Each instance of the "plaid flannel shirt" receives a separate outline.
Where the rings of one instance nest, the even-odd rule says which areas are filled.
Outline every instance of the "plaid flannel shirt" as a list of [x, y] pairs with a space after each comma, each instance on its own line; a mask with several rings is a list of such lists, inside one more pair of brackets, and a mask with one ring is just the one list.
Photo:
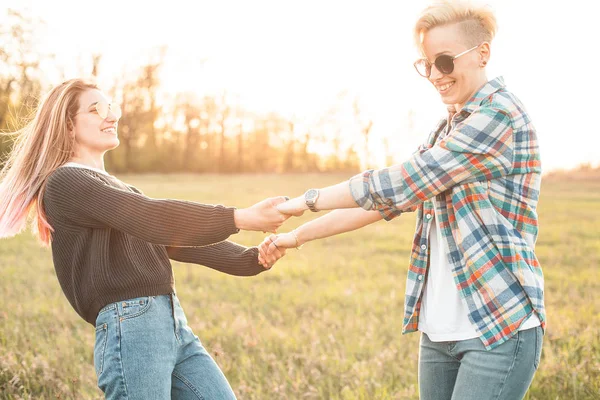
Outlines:
[[429, 236], [434, 204], [430, 199], [434, 198], [440, 218], [435, 219], [449, 247], [448, 259], [453, 271], [454, 281], [462, 299], [468, 306], [469, 318], [487, 349], [491, 349], [509, 339], [532, 313], [536, 312], [544, 329], [546, 321], [543, 296], [544, 277], [534, 251], [538, 230], [537, 206], [541, 180], [541, 165], [536, 132], [521, 102], [505, 88], [502, 77], [490, 81], [479, 90], [460, 111], [441, 121], [426, 141], [411, 158], [401, 164], [375, 171], [369, 170], [350, 179], [350, 189], [357, 204], [368, 210], [379, 210], [387, 221], [405, 212], [418, 211], [417, 222], [407, 279], [403, 333], [417, 331], [423, 289], [427, 277], [429, 258]]

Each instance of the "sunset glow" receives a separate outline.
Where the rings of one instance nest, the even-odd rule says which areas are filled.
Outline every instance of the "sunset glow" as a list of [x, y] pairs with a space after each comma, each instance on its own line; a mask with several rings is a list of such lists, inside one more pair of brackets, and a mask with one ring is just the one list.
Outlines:
[[[0, 18], [5, 18], [5, 9], [28, 10], [31, 15], [47, 22], [37, 30], [40, 51], [55, 54], [52, 67], [43, 78], [49, 86], [66, 78], [90, 75], [93, 54], [100, 54], [99, 84], [108, 89], [125, 74], [160, 54], [160, 48], [165, 49], [161, 79], [164, 102], [179, 92], [191, 92], [199, 95], [225, 92], [246, 108], [259, 112], [275, 111], [302, 124], [309, 123], [334, 105], [340, 93], [359, 98], [361, 110], [373, 123], [370, 145], [375, 162], [382, 167], [388, 154], [397, 162], [411, 154], [445, 112], [439, 97], [426, 80], [418, 76], [411, 64], [418, 55], [412, 43], [412, 26], [425, 1], [402, 2], [394, 1], [357, 2], [339, 1], [168, 1], [149, 6], [149, 2], [104, 0], [98, 8], [73, 0], [5, 0]], [[488, 1], [498, 14], [499, 32], [493, 44], [488, 79], [503, 75], [507, 85], [528, 107], [539, 133], [545, 169], [570, 168], [586, 162], [598, 165], [599, 131], [592, 118], [594, 99], [600, 86], [597, 79], [589, 79], [591, 66], [586, 61], [575, 70], [575, 60], [583, 61], [592, 39], [581, 31], [592, 28], [598, 6], [581, 0], [558, 7], [544, 1]], [[361, 141], [359, 131], [351, 130], [342, 134], [349, 144]], [[323, 143], [319, 153], [326, 153], [329, 147]]]

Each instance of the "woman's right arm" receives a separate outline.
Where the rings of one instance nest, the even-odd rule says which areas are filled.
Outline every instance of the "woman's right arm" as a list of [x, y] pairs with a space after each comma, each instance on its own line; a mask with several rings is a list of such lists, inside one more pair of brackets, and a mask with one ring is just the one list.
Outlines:
[[270, 266], [278, 259], [271, 254], [277, 249], [285, 249], [298, 247], [310, 241], [320, 239], [355, 230], [363, 227], [383, 219], [383, 215], [378, 211], [367, 211], [361, 208], [348, 208], [335, 210], [323, 216], [310, 221], [304, 224], [290, 232], [271, 236], [263, 242], [259, 249], [261, 255]]
[[48, 181], [44, 196], [44, 207], [49, 215], [58, 216], [78, 225], [93, 228], [112, 228], [132, 235], [150, 243], [171, 246], [202, 246], [223, 241], [240, 229], [273, 231], [287, 219], [276, 210], [277, 199], [269, 199], [247, 209], [239, 210], [219, 205], [208, 205], [187, 201], [168, 199], [153, 199], [138, 193], [110, 186], [85, 169], [75, 168], [61, 168], [52, 174]]
[[[534, 154], [529, 162], [515, 161], [515, 146], [513, 140], [513, 120], [509, 110], [502, 108], [490, 99], [489, 104], [483, 105], [472, 113], [446, 136], [430, 146], [424, 147], [404, 162], [382, 169], [365, 171], [344, 182], [321, 189], [313, 207], [319, 210], [326, 210], [361, 207], [366, 210], [380, 210], [393, 216], [396, 209], [399, 213], [414, 210], [427, 200], [458, 185], [470, 182], [492, 180], [511, 174], [515, 168], [539, 170], [540, 166], [539, 158]], [[287, 214], [300, 214], [309, 209], [303, 196], [299, 196], [279, 206], [280, 211]]]

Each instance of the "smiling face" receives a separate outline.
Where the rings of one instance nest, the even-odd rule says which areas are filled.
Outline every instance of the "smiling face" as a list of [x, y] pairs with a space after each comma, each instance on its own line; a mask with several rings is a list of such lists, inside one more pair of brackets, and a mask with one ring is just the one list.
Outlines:
[[[457, 111], [461, 109], [464, 105], [487, 81], [485, 68], [490, 52], [488, 43], [484, 42], [474, 50], [470, 51], [454, 60], [454, 70], [449, 74], [445, 75], [440, 72], [435, 65], [431, 66], [431, 74], [428, 78], [441, 96], [443, 102], [448, 105], [455, 105]], [[442, 54], [455, 56], [475, 46], [466, 40], [464, 30], [460, 28], [460, 23], [456, 23], [434, 27], [423, 34], [422, 48], [425, 56], [430, 63], [434, 65], [435, 59]]]
[[82, 93], [79, 99], [79, 108], [74, 118], [74, 122], [72, 132], [75, 138], [75, 154], [102, 154], [107, 151], [116, 148], [119, 144], [119, 140], [117, 134], [118, 116], [110, 109], [105, 119], [99, 114], [95, 107], [99, 103], [107, 104], [109, 102], [102, 92], [96, 89], [91, 89]]

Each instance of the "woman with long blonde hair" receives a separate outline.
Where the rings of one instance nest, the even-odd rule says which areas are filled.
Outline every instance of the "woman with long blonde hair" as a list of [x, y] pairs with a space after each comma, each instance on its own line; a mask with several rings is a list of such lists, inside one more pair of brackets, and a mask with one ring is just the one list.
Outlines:
[[189, 327], [176, 294], [170, 259], [204, 265], [231, 275], [249, 276], [258, 274], [273, 265], [262, 260], [256, 247], [248, 248], [226, 240], [241, 229], [273, 232], [287, 219], [275, 207], [285, 198], [271, 198], [244, 209], [169, 199], [152, 199], [106, 172], [104, 168], [104, 154], [119, 145], [117, 129], [121, 111], [94, 85], [75, 78], [55, 87], [41, 103], [32, 122], [17, 134], [16, 142], [0, 174], [0, 237], [12, 236], [22, 231], [31, 218], [33, 228], [43, 243], [51, 246], [54, 265], [61, 288], [75, 311], [96, 329], [94, 363], [99, 385], [108, 399], [235, 399], [234, 394], [224, 375]]

